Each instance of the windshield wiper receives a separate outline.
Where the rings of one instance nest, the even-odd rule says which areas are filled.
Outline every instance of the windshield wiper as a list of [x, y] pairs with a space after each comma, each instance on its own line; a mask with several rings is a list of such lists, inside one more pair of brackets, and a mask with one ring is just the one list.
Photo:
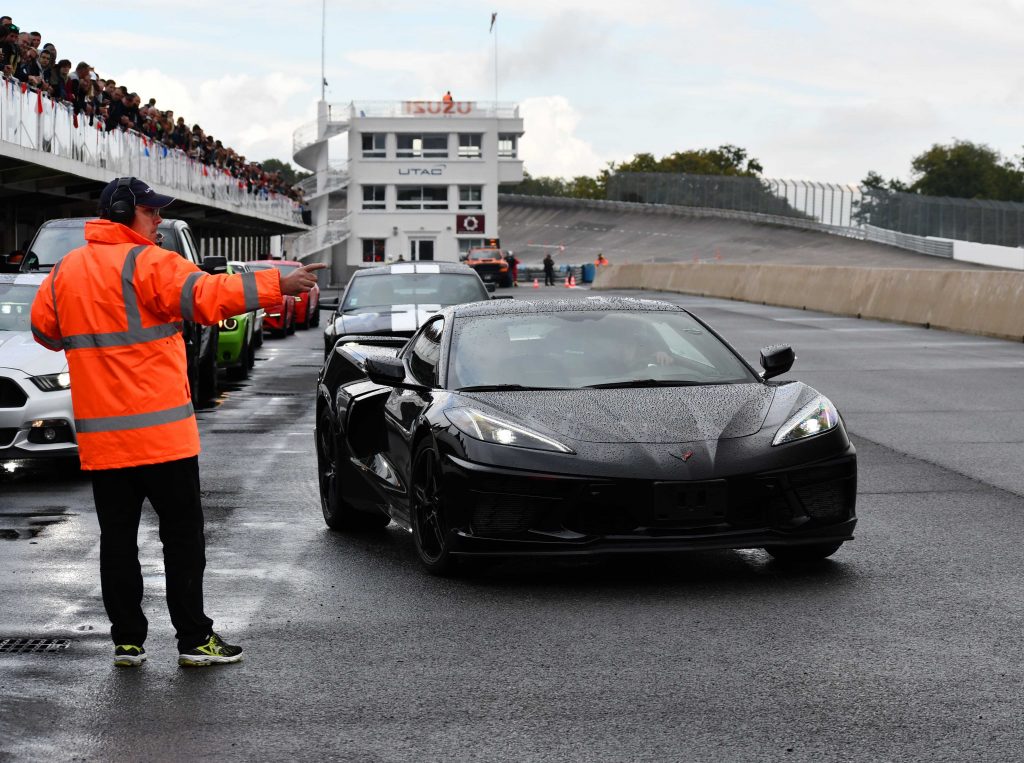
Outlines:
[[558, 387], [527, 386], [516, 384], [492, 384], [488, 385], [477, 385], [458, 388], [454, 391], [461, 392], [505, 391], [509, 390], [524, 391], [542, 391], [565, 390], [570, 388]]
[[635, 379], [589, 385], [584, 388], [591, 389], [635, 388], [652, 387], [672, 387], [695, 386], [703, 386], [708, 384], [708, 382], [703, 382], [679, 380], [660, 380], [649, 378], [644, 379]]

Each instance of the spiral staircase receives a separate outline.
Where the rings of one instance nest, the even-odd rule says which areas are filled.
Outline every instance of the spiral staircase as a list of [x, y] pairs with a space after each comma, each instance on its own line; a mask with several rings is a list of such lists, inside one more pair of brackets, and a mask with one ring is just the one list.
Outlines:
[[[351, 233], [347, 218], [333, 221], [329, 219], [329, 203], [331, 194], [347, 189], [349, 181], [348, 162], [331, 162], [328, 153], [328, 140], [349, 130], [350, 105], [334, 105], [321, 101], [318, 105], [318, 119], [296, 129], [293, 135], [293, 159], [301, 167], [315, 173], [298, 184], [310, 208], [313, 229], [294, 239], [290, 246], [292, 258], [307, 262], [321, 262], [331, 267], [336, 258], [332, 255], [334, 248], [344, 243]], [[344, 253], [339, 253], [344, 263]]]

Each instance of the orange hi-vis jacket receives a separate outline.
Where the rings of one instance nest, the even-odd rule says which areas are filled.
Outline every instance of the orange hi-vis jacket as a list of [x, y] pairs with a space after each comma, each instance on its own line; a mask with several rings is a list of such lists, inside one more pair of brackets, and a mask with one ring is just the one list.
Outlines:
[[86, 245], [70, 252], [55, 266], [39, 288], [30, 313], [35, 341], [53, 351], [66, 351], [82, 469], [110, 469], [166, 462], [198, 455], [200, 449], [198, 430], [192, 407], [180, 320], [209, 324], [240, 313], [281, 302], [280, 275], [276, 269], [238, 275], [208, 275], [176, 253], [158, 247], [123, 224], [94, 219], [85, 224]]

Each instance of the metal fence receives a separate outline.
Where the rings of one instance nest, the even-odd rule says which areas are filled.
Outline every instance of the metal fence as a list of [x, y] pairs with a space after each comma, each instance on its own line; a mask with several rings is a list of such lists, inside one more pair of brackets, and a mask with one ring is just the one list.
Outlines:
[[12, 80], [0, 78], [0, 141], [25, 149], [64, 158], [107, 171], [113, 176], [135, 176], [144, 178], [150, 183], [177, 192], [188, 191], [203, 197], [217, 206], [292, 223], [301, 221], [299, 206], [287, 197], [272, 193], [250, 193], [245, 184], [223, 170], [196, 161], [180, 150], [168, 148], [139, 134], [117, 130], [106, 132], [84, 115], [75, 115], [69, 105], [57, 102]]
[[729, 210], [813, 221], [829, 226], [863, 229], [868, 227], [921, 237], [935, 237], [1014, 247], [1024, 246], [1024, 203], [933, 197], [862, 186], [759, 178], [658, 173], [618, 173], [609, 178], [607, 196], [608, 200]]

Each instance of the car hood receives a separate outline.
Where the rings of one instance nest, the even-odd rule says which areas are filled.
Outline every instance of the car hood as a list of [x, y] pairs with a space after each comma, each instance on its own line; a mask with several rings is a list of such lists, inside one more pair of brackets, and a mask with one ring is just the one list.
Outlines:
[[465, 401], [478, 400], [514, 422], [519, 422], [584, 442], [607, 443], [678, 443], [739, 438], [757, 433], [765, 423], [776, 389], [759, 383], [688, 387], [669, 387], [593, 390], [488, 392], [459, 394]]
[[29, 375], [35, 375], [59, 373], [67, 369], [67, 362], [63, 351], [55, 352], [48, 350], [36, 343], [29, 331], [0, 331], [0, 367], [18, 370]]
[[411, 335], [425, 320], [443, 308], [441, 304], [401, 304], [366, 311], [345, 313], [336, 319], [335, 329], [338, 336], [349, 334], [403, 333]]

